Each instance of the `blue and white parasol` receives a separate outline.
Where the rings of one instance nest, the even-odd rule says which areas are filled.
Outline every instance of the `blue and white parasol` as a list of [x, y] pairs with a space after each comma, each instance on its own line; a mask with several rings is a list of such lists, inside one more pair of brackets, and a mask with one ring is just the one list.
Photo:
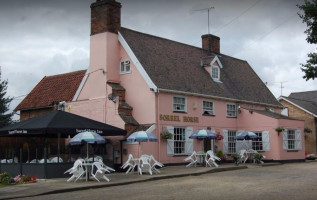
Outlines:
[[138, 131], [133, 133], [127, 138], [127, 141], [132, 142], [145, 142], [149, 141], [153, 142], [157, 142], [157, 137], [151, 133], [150, 132], [142, 131]]

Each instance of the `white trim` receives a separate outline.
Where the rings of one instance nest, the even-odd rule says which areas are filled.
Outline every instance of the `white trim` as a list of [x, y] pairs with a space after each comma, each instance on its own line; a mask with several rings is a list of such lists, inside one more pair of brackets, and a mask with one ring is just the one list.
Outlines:
[[[130, 59], [126, 59], [124, 60], [120, 60], [119, 73], [122, 74], [128, 74], [132, 72], [131, 67], [131, 63]], [[129, 71], [126, 70], [126, 62], [129, 61]], [[122, 62], [124, 65], [124, 71], [121, 71], [121, 66]]]
[[291, 104], [301, 109], [309, 114], [313, 115], [316, 119], [317, 117], [317, 115], [314, 114], [309, 111], [294, 103], [287, 99], [282, 96], [281, 95], [278, 99], [278, 100], [282, 100], [281, 99], [286, 101]]
[[89, 71], [89, 67], [86, 71], [86, 73], [83, 78], [74, 96], [72, 100], [74, 102], [75, 100], [76, 102], [81, 91], [82, 90], [85, 83], [88, 77]]
[[223, 67], [218, 57], [219, 56], [215, 56], [215, 58], [211, 61], [210, 66], [211, 66], [217, 61], [218, 64], [220, 68], [224, 68]]
[[223, 100], [234, 101], [238, 103], [241, 102], [246, 103], [250, 103], [260, 105], [269, 105], [273, 107], [277, 107], [281, 108], [282, 106], [275, 105], [262, 103], [250, 101], [248, 101], [236, 99], [222, 97], [210, 95], [200, 94], [198, 93], [186, 92], [174, 90], [159, 88], [158, 87], [158, 91], [160, 91], [170, 93], [180, 94], [185, 95], [189, 95], [201, 97], [210, 98], [219, 99]]
[[208, 115], [213, 115], [211, 116], [215, 115], [215, 105], [214, 101], [205, 99], [202, 99], [202, 113], [204, 116], [204, 103], [203, 105], [204, 101], [207, 102], [211, 102], [212, 104], [212, 112], [214, 113]]
[[157, 87], [153, 82], [149, 76], [144, 69], [142, 65], [137, 58], [131, 49], [128, 44], [123, 37], [119, 31], [118, 35], [118, 39], [121, 44], [127, 53], [131, 60], [134, 64], [141, 75], [148, 85], [151, 90], [152, 88], [155, 92], [157, 91]]
[[[187, 97], [186, 96], [174, 95], [173, 94], [172, 105], [172, 111], [175, 112], [187, 112]], [[185, 99], [185, 103], [184, 110], [174, 110], [174, 97], [179, 98], [184, 98]]]
[[[226, 103], [226, 117], [233, 118], [237, 118], [237, 111], [238, 113], [237, 108], [237, 104], [235, 103]], [[235, 108], [235, 116], [229, 116], [228, 113], [228, 105], [232, 105], [233, 106], [234, 104]], [[234, 111], [229, 111], [232, 112]]]

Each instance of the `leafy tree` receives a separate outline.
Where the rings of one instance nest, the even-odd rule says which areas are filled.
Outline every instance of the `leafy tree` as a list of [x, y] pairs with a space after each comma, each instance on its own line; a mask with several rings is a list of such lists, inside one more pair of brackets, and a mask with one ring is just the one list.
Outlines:
[[[308, 43], [313, 44], [317, 44], [317, 0], [310, 0], [312, 1], [305, 0], [304, 4], [302, 5], [297, 5], [299, 9], [301, 9], [304, 13], [302, 14], [298, 13], [299, 17], [304, 21], [302, 22], [307, 24], [307, 28], [305, 32], [307, 34], [307, 38], [306, 39]], [[309, 59], [306, 62], [306, 64], [301, 64], [301, 70], [306, 74], [302, 77], [307, 80], [317, 78], [317, 52], [313, 52], [308, 54]]]
[[10, 102], [14, 99], [13, 98], [7, 97], [5, 97], [7, 90], [8, 81], [7, 80], [1, 81], [1, 67], [0, 69], [0, 128], [9, 124], [12, 123], [12, 119], [11, 118], [13, 114], [13, 113], [6, 113], [9, 109]]

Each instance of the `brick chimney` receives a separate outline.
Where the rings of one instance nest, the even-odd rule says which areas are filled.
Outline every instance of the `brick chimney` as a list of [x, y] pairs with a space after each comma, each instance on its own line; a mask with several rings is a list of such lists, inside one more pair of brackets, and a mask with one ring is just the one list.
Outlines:
[[121, 5], [120, 3], [115, 1], [116, 0], [97, 0], [96, 2], [91, 4], [91, 35], [106, 32], [118, 33], [119, 29], [120, 31], [121, 24], [120, 20], [121, 16]]
[[216, 36], [209, 34], [204, 35], [200, 36], [202, 37], [202, 49], [206, 50], [210, 52], [214, 52], [215, 53], [220, 54], [220, 38]]

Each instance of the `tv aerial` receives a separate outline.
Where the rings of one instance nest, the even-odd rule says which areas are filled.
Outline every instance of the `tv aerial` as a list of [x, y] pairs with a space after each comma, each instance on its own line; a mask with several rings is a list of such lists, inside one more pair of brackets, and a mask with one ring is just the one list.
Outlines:
[[215, 8], [212, 6], [211, 6], [207, 8], [198, 9], [194, 11], [207, 11], [208, 15], [208, 34], [210, 34], [210, 16], [209, 18], [210, 14], [210, 10]]

